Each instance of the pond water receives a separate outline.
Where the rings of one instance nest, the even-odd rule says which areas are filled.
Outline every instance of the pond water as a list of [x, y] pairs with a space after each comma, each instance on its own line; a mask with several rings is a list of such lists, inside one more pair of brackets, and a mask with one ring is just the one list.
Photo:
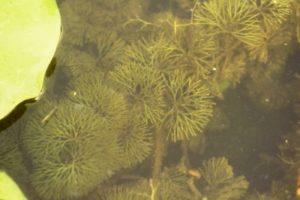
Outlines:
[[57, 0], [62, 18], [63, 36], [45, 77], [45, 92], [38, 101], [29, 100], [21, 104], [6, 118], [0, 121], [0, 167], [13, 177], [29, 200], [266, 200], [293, 200], [300, 197], [300, 91], [300, 47], [300, 3], [296, 0], [138, 0]]

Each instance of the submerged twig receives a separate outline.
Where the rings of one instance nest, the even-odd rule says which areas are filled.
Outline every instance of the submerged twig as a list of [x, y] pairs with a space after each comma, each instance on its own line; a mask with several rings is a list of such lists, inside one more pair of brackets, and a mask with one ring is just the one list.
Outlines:
[[46, 124], [48, 121], [53, 115], [57, 109], [56, 105], [41, 121], [42, 124]]

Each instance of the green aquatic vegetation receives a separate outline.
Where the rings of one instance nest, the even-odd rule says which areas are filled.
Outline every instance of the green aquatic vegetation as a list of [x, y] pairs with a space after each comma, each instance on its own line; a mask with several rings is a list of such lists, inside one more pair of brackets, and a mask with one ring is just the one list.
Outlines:
[[248, 1], [232, 0], [211, 0], [203, 3], [199, 3], [193, 13], [194, 14], [193, 19], [196, 24], [202, 25], [213, 35], [217, 36], [217, 38], [221, 40], [225, 40], [228, 36], [235, 39], [237, 41], [239, 41], [249, 47], [255, 47], [260, 44], [262, 35], [261, 30], [257, 16], [258, 15]]
[[175, 44], [164, 35], [160, 33], [160, 35], [142, 39], [128, 46], [125, 51], [125, 55], [122, 63], [126, 64], [132, 62], [136, 63], [142, 66], [149, 66], [157, 69], [163, 72], [167, 72], [174, 69], [174, 68], [179, 67], [175, 64], [181, 54]]
[[[257, 91], [261, 90], [259, 88], [263, 82], [268, 82], [272, 81], [277, 82], [275, 81], [280, 81], [280, 79], [283, 75], [285, 68], [286, 61], [289, 54], [289, 50], [287, 49], [285, 45], [283, 45], [280, 50], [273, 51], [270, 55], [269, 53], [271, 60], [266, 63], [262, 63], [257, 61], [253, 62], [249, 62], [248, 76], [253, 83], [246, 84], [248, 85], [248, 86], [252, 84], [257, 84], [258, 87], [255, 89], [253, 87], [253, 90], [259, 90]], [[280, 59], [279, 57], [278, 55], [280, 55]]]
[[131, 16], [137, 15], [141, 12], [142, 8], [142, 2], [138, 0], [122, 1], [123, 0], [111, 1], [104, 1], [92, 0], [87, 2], [83, 0], [65, 0], [61, 3], [60, 7], [62, 14], [62, 19], [65, 32], [68, 36], [64, 40], [72, 44], [76, 45], [83, 46], [87, 43], [96, 43], [98, 38], [104, 33], [116, 32], [121, 33], [121, 29], [123, 32], [123, 23]]
[[125, 200], [123, 199], [130, 200], [149, 200], [151, 196], [148, 193], [148, 191], [144, 191], [145, 185], [145, 181], [143, 180], [139, 180], [133, 183], [129, 183], [125, 185], [114, 186], [108, 189], [99, 188], [96, 192], [89, 196], [87, 197], [91, 200]]
[[122, 58], [124, 54], [125, 43], [122, 39], [118, 38], [115, 33], [104, 33], [95, 40], [96, 42], [92, 45], [88, 45], [84, 48], [79, 48], [65, 41], [64, 40], [58, 49], [57, 53], [57, 57], [58, 63], [64, 66], [69, 76], [74, 78], [86, 73], [97, 71], [101, 71], [106, 72], [111, 70], [120, 63]]
[[56, 56], [59, 64], [65, 67], [64, 70], [68, 72], [68, 76], [71, 77], [78, 77], [82, 75], [83, 74], [95, 71], [97, 65], [97, 61], [95, 57], [95, 56], [90, 53], [77, 48], [63, 41], [59, 47]]
[[166, 95], [165, 99], [167, 108], [167, 113], [164, 118], [165, 118], [165, 124], [168, 131], [169, 129], [169, 138], [173, 141], [183, 140], [202, 133], [203, 129], [209, 121], [212, 116], [213, 110], [213, 102], [210, 93], [209, 89], [199, 80], [193, 79], [193, 77], [188, 77], [183, 73], [179, 71], [175, 71], [174, 73], [169, 76], [166, 80]]
[[57, 104], [53, 102], [43, 102], [39, 109], [32, 113], [30, 119], [26, 124], [25, 130], [22, 136], [22, 140], [24, 144], [24, 148], [32, 164], [32, 169], [30, 175], [31, 184], [40, 196], [45, 199], [72, 199], [80, 197], [88, 193], [104, 180], [111, 176], [115, 170], [119, 168], [118, 164], [119, 160], [119, 148], [117, 144], [117, 137], [109, 131], [105, 125], [91, 109], [84, 107], [79, 107], [68, 101], [62, 101]]
[[192, 25], [188, 19], [184, 19], [179, 17], [174, 14], [176, 13], [169, 11], [171, 10], [168, 10], [157, 13], [156, 13], [152, 16], [151, 17], [149, 22], [146, 21], [141, 19], [136, 20], [138, 23], [139, 21], [142, 26], [141, 28], [148, 30], [155, 33], [156, 31], [165, 33], [170, 38], [174, 38], [178, 35], [177, 34], [183, 31], [188, 27]]
[[[22, 148], [27, 159], [30, 176], [29, 183], [42, 199], [58, 200], [63, 199], [118, 200], [190, 200], [194, 199], [223, 200], [246, 199], [245, 194], [249, 184], [244, 177], [235, 175], [226, 158], [212, 158], [204, 162], [200, 169], [196, 163], [202, 162], [196, 156], [206, 157], [202, 152], [209, 152], [211, 136], [206, 143], [207, 133], [224, 131], [232, 124], [223, 113], [213, 112], [213, 108], [221, 106], [226, 97], [225, 91], [238, 89], [245, 90], [256, 103], [267, 98], [273, 102], [267, 104], [282, 105], [281, 100], [286, 98], [281, 78], [294, 34], [291, 27], [286, 1], [222, 0], [170, 0], [166, 1], [114, 0], [59, 0], [63, 19], [63, 30], [65, 37], [57, 53], [57, 62], [67, 76], [66, 82], [58, 83], [57, 87], [68, 87], [60, 93], [59, 102], [48, 94], [43, 97], [49, 98], [46, 102], [42, 99], [28, 110], [24, 132], [21, 136]], [[289, 157], [284, 152], [281, 158], [285, 162], [294, 162], [298, 157]], [[223, 97], [218, 100], [212, 96]], [[265, 197], [272, 197], [267, 192]], [[214, 99], [218, 104], [214, 106]], [[242, 87], [237, 87], [242, 82]]]
[[274, 27], [272, 28], [277, 27], [287, 20], [287, 19], [291, 13], [292, 0], [263, 0], [259, 1], [251, 0], [252, 3], [259, 14], [259, 19], [263, 21], [264, 26], [267, 28]]
[[[263, 194], [259, 194], [256, 196], [263, 196], [263, 197], [277, 200], [281, 199], [286, 200], [295, 199], [295, 193], [299, 187], [298, 182], [299, 177], [300, 159], [300, 120], [299, 116], [300, 112], [299, 101], [299, 92], [296, 92], [293, 103], [294, 109], [294, 113], [297, 121], [295, 126], [293, 126], [291, 132], [288, 133], [282, 136], [282, 140], [278, 146], [279, 153], [275, 156], [271, 157], [273, 161], [277, 162], [277, 167], [281, 170], [282, 178], [277, 182], [272, 182], [271, 189]], [[300, 79], [296, 78], [295, 83], [297, 88]]]
[[[280, 54], [284, 59], [288, 54], [291, 41], [291, 34], [289, 30], [288, 31], [288, 27], [283, 25], [283, 26], [275, 28], [273, 27], [268, 27], [264, 29], [263, 34], [263, 42], [256, 48], [251, 49], [250, 54], [250, 55], [253, 59], [257, 59], [260, 62], [264, 63], [271, 62], [276, 64], [277, 59], [275, 58]], [[281, 62], [286, 60], [281, 58], [279, 59]]]
[[94, 72], [95, 73], [88, 73], [80, 77], [72, 82], [69, 87], [69, 93], [68, 97], [74, 102], [80, 106], [86, 107], [94, 111], [95, 114], [97, 114], [99, 120], [103, 121], [104, 126], [113, 132], [119, 131], [120, 129], [127, 120], [126, 114], [128, 109], [127, 108], [127, 104], [123, 96], [112, 89], [108, 86], [104, 84], [103, 78], [103, 74]]
[[141, 66], [134, 62], [132, 62], [120, 66], [110, 73], [110, 78], [113, 82], [118, 91], [125, 95], [126, 100], [130, 103], [129, 107], [136, 113], [140, 113], [139, 114], [141, 118], [148, 122], [155, 123], [160, 122], [163, 112], [164, 101], [163, 100], [164, 84], [164, 80], [162, 74], [156, 69], [151, 66]]
[[[211, 35], [209, 30], [192, 20], [183, 20], [176, 18], [171, 12], [156, 13], [149, 21], [139, 18], [133, 19], [128, 23], [134, 23], [139, 24], [140, 29], [146, 32], [156, 33], [149, 38], [146, 36], [137, 42], [130, 45], [127, 55], [124, 62], [131, 62], [131, 60], [141, 63], [152, 63], [165, 73], [179, 69], [190, 74], [196, 75], [199, 79], [206, 80], [215, 96], [222, 96], [221, 93], [231, 86], [233, 87], [239, 83], [241, 78], [246, 72], [245, 65], [247, 53], [246, 49], [242, 48], [240, 43], [231, 38], [223, 38], [218, 39]], [[240, 46], [241, 49], [237, 51]], [[196, 10], [197, 6], [193, 9]]]
[[177, 47], [178, 57], [176, 61], [175, 65], [178, 69], [182, 69], [188, 73], [192, 74], [196, 74], [196, 76], [202, 79], [207, 79], [209, 75], [213, 72], [214, 63], [213, 62], [213, 57], [216, 52], [217, 46], [215, 42], [211, 37], [207, 36], [206, 32], [202, 29], [197, 27], [189, 27], [184, 30], [180, 31], [177, 35], [174, 43]]
[[227, 180], [233, 177], [234, 176], [233, 169], [229, 164], [227, 159], [223, 157], [217, 158], [214, 157], [204, 162], [203, 161], [203, 165], [200, 171], [201, 171], [201, 173], [206, 182], [211, 186], [215, 186], [225, 182]]
[[119, 144], [123, 153], [123, 160], [124, 166], [122, 167], [127, 167], [127, 166], [131, 167], [143, 161], [152, 153], [153, 141], [153, 137], [146, 123], [141, 120], [140, 118], [136, 117], [136, 113], [131, 113], [133, 114], [128, 114], [128, 120], [124, 124], [120, 131], [120, 136]]
[[186, 183], [187, 177], [183, 174], [172, 168], [173, 169], [167, 169], [162, 173], [160, 178], [156, 182], [152, 179], [139, 178], [135, 182], [122, 185], [115, 186], [110, 188], [106, 190], [100, 190], [89, 199], [96, 200], [140, 200], [157, 199], [162, 200], [166, 199], [171, 200], [192, 200], [192, 197], [189, 191], [188, 186]]
[[249, 183], [246, 180], [244, 176], [239, 176], [235, 177], [233, 172], [233, 168], [229, 164], [227, 159], [223, 157], [216, 158], [215, 157], [203, 162], [203, 166], [200, 168], [200, 172], [205, 181], [208, 185], [208, 188], [203, 191], [204, 196], [207, 196], [208, 199], [222, 200], [241, 199], [245, 194], [248, 188]]
[[[106, 28], [115, 29], [122, 29], [123, 23], [124, 23], [130, 18], [135, 16], [140, 15], [143, 10], [143, 5], [145, 2], [138, 0], [115, 0], [111, 1], [107, 0], [101, 1], [103, 0], [95, 0], [101, 9], [102, 12], [94, 13], [98, 16], [101, 15], [102, 21], [102, 26]], [[115, 27], [111, 27], [112, 24]]]
[[273, 181], [271, 185], [270, 191], [263, 193], [256, 192], [255, 194], [248, 195], [246, 198], [246, 200], [290, 200], [294, 199], [294, 191], [291, 191], [289, 187], [291, 187], [291, 185], [286, 185], [288, 184], [284, 183]]
[[288, 86], [290, 82], [285, 80], [284, 76], [285, 72], [285, 62], [289, 53], [288, 47], [285, 45], [278, 45], [278, 47], [271, 50], [269, 56], [271, 60], [266, 63], [262, 63], [258, 62], [250, 63], [250, 68], [248, 71], [248, 77], [245, 87], [247, 93], [252, 100], [258, 105], [265, 109], [272, 110], [277, 110], [283, 108], [289, 104], [290, 98], [290, 92], [291, 88]]
[[108, 69], [106, 70], [111, 70], [120, 63], [125, 53], [125, 43], [121, 38], [120, 39], [116, 33], [102, 33], [100, 37], [99, 35], [96, 39], [97, 52], [96, 55], [97, 63], [97, 67], [98, 67], [103, 70]]
[[19, 146], [19, 142], [18, 138], [20, 133], [21, 127], [22, 126], [18, 123], [14, 125], [3, 131], [0, 131], [0, 169], [5, 171], [6, 172], [21, 184], [27, 182], [28, 174], [27, 170], [26, 170], [22, 153]]
[[137, 16], [143, 16], [145, 7], [148, 3], [148, 1], [136, 0], [120, 0], [108, 1], [96, 0], [98, 6], [99, 6], [93, 16], [90, 20], [97, 19], [96, 26], [99, 31], [94, 31], [92, 37], [96, 36], [97, 37], [101, 36], [105, 32], [116, 32], [120, 37], [126, 41], [135, 41], [137, 37], [137, 32], [133, 29], [129, 29], [125, 28], [126, 22], [130, 19]]
[[223, 97], [223, 93], [229, 88], [233, 88], [240, 83], [241, 79], [245, 76], [246, 72], [246, 58], [247, 54], [243, 50], [238, 52], [229, 50], [230, 51], [225, 51], [223, 55], [223, 53], [218, 57], [214, 60], [213, 70], [208, 78], [207, 83], [210, 89], [214, 95], [222, 99]]
[[[62, 22], [64, 34], [68, 34], [68, 37], [64, 37], [63, 40], [71, 44], [83, 46], [85, 42], [85, 35], [89, 25], [88, 23], [85, 23], [84, 18], [91, 11], [87, 12], [86, 10], [90, 10], [91, 8], [86, 9], [90, 4], [91, 3], [86, 3], [86, 1], [79, 0], [75, 0], [70, 3], [70, 1], [63, 1], [59, 6], [59, 8], [62, 14]], [[78, 13], [81, 9], [85, 11], [80, 13], [84, 14], [81, 17], [79, 13]], [[81, 3], [80, 7], [78, 4]]]
[[[61, 46], [58, 52], [57, 51], [58, 62], [66, 67], [64, 70], [73, 77], [77, 77], [84, 73], [99, 69], [106, 72], [112, 69], [118, 64], [124, 53], [125, 43], [118, 35], [117, 31], [112, 29], [111, 23], [109, 29], [102, 23], [108, 23], [103, 14], [104, 7], [99, 6], [99, 2], [95, 0], [87, 2], [80, 0], [71, 1], [67, 0], [61, 3], [60, 7], [63, 14], [62, 19], [63, 17], [64, 33], [69, 36], [64, 38], [63, 39]], [[117, 15], [116, 12], [110, 14]]]
[[127, 184], [116, 185], [108, 188], [99, 187], [96, 193], [92, 194], [90, 199], [95, 200], [117, 200], [126, 199], [130, 200], [141, 199], [157, 199], [161, 200], [165, 199], [172, 200], [212, 199], [219, 200], [226, 200], [241, 199], [246, 193], [248, 187], [248, 183], [243, 176], [235, 177], [233, 173], [232, 168], [228, 163], [227, 159], [222, 157], [220, 158], [213, 158], [207, 161], [204, 161], [198, 178], [189, 175], [178, 168], [179, 167], [165, 168], [161, 175], [155, 179], [151, 179], [139, 178], [137, 177]]
[[272, 110], [273, 109], [279, 109], [284, 107], [289, 104], [290, 98], [289, 100], [290, 88], [288, 87], [289, 81], [284, 81], [286, 64], [287, 59], [290, 54], [291, 50], [292, 35], [287, 26], [281, 26], [283, 27], [276, 28], [276, 30], [271, 29], [265, 32], [266, 35], [264, 44], [259, 48], [250, 52], [251, 59], [255, 59], [248, 63], [249, 69], [247, 70], [248, 76], [245, 87], [251, 99], [255, 100], [258, 105], [262, 105], [262, 107]]
[[153, 186], [151, 186], [151, 181], [150, 184], [152, 193], [152, 195], [154, 191], [156, 194], [156, 198], [159, 199], [166, 199], [175, 200], [179, 199], [184, 200], [190, 200], [192, 199], [192, 195], [190, 192], [189, 187], [187, 183], [188, 182], [188, 178], [185, 174], [181, 172], [176, 168], [166, 168], [161, 174], [157, 182], [152, 182]]

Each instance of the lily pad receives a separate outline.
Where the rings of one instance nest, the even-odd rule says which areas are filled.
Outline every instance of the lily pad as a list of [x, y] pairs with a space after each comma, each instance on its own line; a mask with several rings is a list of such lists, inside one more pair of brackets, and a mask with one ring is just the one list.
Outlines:
[[50, 62], [54, 54], [60, 38], [61, 30], [61, 21], [59, 11], [55, 0], [3, 0], [0, 4], [0, 120], [11, 112], [18, 104], [24, 100], [37, 97], [41, 92], [45, 73]]
[[15, 182], [4, 172], [1, 172], [0, 170], [0, 199], [3, 200], [26, 200], [25, 196], [23, 194]]

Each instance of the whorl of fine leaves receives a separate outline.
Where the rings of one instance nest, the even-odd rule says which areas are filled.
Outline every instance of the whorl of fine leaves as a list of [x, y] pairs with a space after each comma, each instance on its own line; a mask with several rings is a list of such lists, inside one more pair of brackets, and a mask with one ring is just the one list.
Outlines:
[[129, 62], [133, 62], [138, 64], [142, 66], [151, 66], [163, 72], [167, 72], [177, 67], [175, 64], [180, 57], [180, 53], [177, 46], [169, 40], [162, 33], [157, 36], [151, 36], [147, 38], [144, 38], [128, 46], [125, 51], [125, 57], [123, 63], [125, 64]]
[[241, 198], [246, 192], [248, 188], [249, 184], [244, 176], [235, 177], [232, 168], [229, 164], [227, 159], [223, 157], [216, 158], [215, 157], [203, 162], [203, 165], [200, 169], [201, 174], [208, 185], [209, 186], [206, 191], [204, 191], [205, 195], [208, 199], [225, 200], [230, 200], [234, 199], [237, 200]]
[[28, 158], [32, 165], [32, 170], [30, 176], [30, 180], [32, 185], [39, 195], [44, 199], [56, 200], [77, 198], [88, 193], [104, 180], [112, 175], [115, 170], [119, 168], [118, 164], [119, 152], [116, 135], [110, 133], [106, 126], [90, 108], [84, 107], [79, 107], [68, 101], [62, 101], [58, 103], [43, 101], [34, 112], [32, 112], [26, 125], [22, 138], [24, 149]]
[[110, 78], [116, 86], [117, 90], [124, 94], [134, 112], [139, 113], [142, 118], [146, 121], [156, 123], [161, 120], [161, 117], [163, 113], [163, 108], [162, 110], [164, 104], [163, 99], [164, 83], [162, 74], [156, 69], [151, 66], [142, 66], [134, 62], [132, 62], [120, 66], [110, 74]]
[[119, 143], [121, 147], [121, 151], [123, 152], [123, 157], [124, 167], [132, 167], [137, 164], [141, 162], [150, 155], [151, 151], [152, 153], [153, 140], [152, 136], [150, 132], [149, 128], [146, 123], [141, 120], [141, 119], [137, 117], [136, 113], [132, 113], [127, 115], [128, 118], [127, 123], [125, 123], [121, 129], [120, 134], [120, 139]]
[[261, 31], [257, 17], [258, 15], [248, 1], [234, 0], [210, 0], [200, 4], [197, 7], [194, 12], [194, 20], [196, 24], [204, 25], [208, 30], [211, 34], [222, 37], [218, 39], [225, 39], [224, 36], [228, 35], [243, 43], [249, 47], [254, 47], [260, 44], [262, 36]]
[[69, 93], [68, 97], [74, 102], [80, 106], [87, 107], [94, 111], [95, 114], [97, 114], [99, 120], [102, 120], [106, 127], [112, 131], [118, 131], [122, 127], [126, 120], [127, 104], [123, 96], [108, 86], [104, 84], [103, 78], [103, 74], [95, 72], [93, 73], [88, 73], [71, 82], [72, 83], [69, 87]]
[[259, 14], [259, 19], [263, 21], [265, 28], [272, 28], [277, 27], [287, 20], [288, 17], [291, 13], [291, 5], [292, 1], [290, 0], [260, 0], [262, 1], [251, 0], [251, 4], [252, 3]]
[[186, 74], [177, 71], [166, 79], [167, 91], [165, 97], [167, 112], [165, 116], [165, 122], [167, 127], [169, 131], [169, 137], [172, 141], [176, 141], [186, 139], [196, 135], [201, 134], [204, 128], [209, 121], [212, 115], [213, 111], [213, 102], [208, 89], [201, 81], [186, 76]]
[[202, 79], [207, 79], [207, 76], [212, 73], [213, 67], [213, 57], [216, 52], [217, 47], [214, 39], [208, 36], [206, 32], [202, 29], [198, 27], [193, 26], [188, 29], [177, 33], [177, 37], [175, 41], [175, 45], [177, 46], [177, 59], [175, 65], [177, 69], [182, 69], [189, 74], [196, 74], [196, 76]]

